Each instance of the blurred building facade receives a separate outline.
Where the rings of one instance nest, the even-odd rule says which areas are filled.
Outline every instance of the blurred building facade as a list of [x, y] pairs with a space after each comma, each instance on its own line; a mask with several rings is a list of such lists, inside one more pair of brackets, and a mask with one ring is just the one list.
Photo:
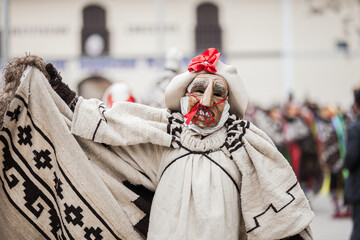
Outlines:
[[[325, 8], [330, 0], [215, 0], [208, 1], [196, 0], [139, 0], [135, 1], [113, 0], [30, 0], [10, 0], [9, 5], [9, 44], [8, 49], [9, 57], [22, 56], [26, 53], [36, 54], [53, 63], [60, 70], [65, 81], [82, 95], [95, 96], [90, 92], [100, 89], [105, 90], [112, 82], [125, 81], [130, 85], [137, 99], [142, 99], [156, 79], [163, 66], [166, 51], [175, 45], [184, 52], [183, 66], [184, 70], [192, 57], [209, 47], [216, 47], [222, 51], [222, 61], [235, 65], [243, 79], [251, 100], [255, 103], [264, 105], [285, 101], [287, 94], [292, 90], [296, 99], [302, 100], [306, 98], [323, 103], [339, 104], [344, 107], [351, 104], [352, 99], [351, 90], [360, 80], [360, 39], [358, 23], [359, 5], [342, 8]], [[1, 32], [5, 28], [1, 25]]]

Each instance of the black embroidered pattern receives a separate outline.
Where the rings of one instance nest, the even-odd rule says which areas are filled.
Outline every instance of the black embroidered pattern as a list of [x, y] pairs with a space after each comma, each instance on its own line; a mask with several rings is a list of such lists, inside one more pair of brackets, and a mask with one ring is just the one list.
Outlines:
[[99, 121], [93, 134], [92, 140], [94, 140], [99, 127], [101, 126], [99, 125], [103, 122], [107, 123], [107, 120], [104, 115], [106, 111], [106, 107], [105, 107], [104, 103], [101, 103], [98, 107], [99, 111], [101, 111], [102, 118]]
[[[88, 231], [87, 235], [89, 239], [102, 239], [104, 230], [96, 226], [85, 226], [84, 215], [86, 209], [87, 218], [99, 221], [98, 223], [108, 230], [106, 233], [112, 235], [114, 239], [120, 239], [110, 227], [78, 191], [68, 178], [57, 160], [54, 145], [46, 135], [37, 127], [32, 119], [30, 112], [27, 111], [27, 104], [21, 96], [16, 95], [13, 101], [18, 101], [24, 105], [19, 108], [19, 111], [26, 111], [27, 119], [24, 119], [31, 124], [24, 127], [16, 127], [17, 132], [11, 131], [4, 126], [0, 134], [0, 145], [3, 146], [0, 150], [2, 154], [0, 164], [0, 182], [2, 185], [2, 190], [13, 207], [42, 235], [43, 239], [75, 239], [69, 231], [64, 221], [80, 227], [83, 226], [83, 230]], [[22, 155], [17, 147], [20, 146], [40, 146], [50, 145], [44, 150], [29, 149], [34, 155], [30, 156], [26, 155]], [[49, 174], [51, 169], [54, 176], [53, 181], [54, 185], [49, 186], [39, 174], [43, 171], [46, 171], [42, 174]], [[71, 197], [64, 198], [64, 192], [63, 187], [64, 183], [67, 187], [66, 193], [71, 195], [77, 199], [81, 206], [65, 202], [61, 202], [60, 199], [73, 201]], [[44, 212], [48, 212], [49, 217], [48, 228], [44, 224], [38, 225], [37, 219], [45, 218]], [[13, 141], [13, 135], [19, 138], [18, 142]], [[20, 195], [23, 191], [23, 198], [18, 196], [20, 188]], [[64, 206], [65, 210], [60, 209], [60, 205]], [[54, 164], [58, 167], [53, 171]], [[18, 186], [20, 182], [24, 186]], [[54, 159], [49, 158], [54, 155]]]
[[101, 109], [101, 114], [105, 122], [107, 123], [107, 120], [104, 114], [106, 111], [106, 107], [104, 103], [101, 103], [98, 108], [99, 108], [100, 111]]
[[44, 206], [40, 203], [38, 203], [35, 207], [34, 205], [37, 200], [39, 200], [41, 194], [40, 190], [36, 187], [34, 183], [29, 180], [26, 180], [23, 184], [23, 185], [25, 188], [24, 192], [25, 194], [24, 200], [26, 201], [25, 206], [38, 218], [44, 209]]
[[9, 201], [20, 214], [36, 229], [45, 239], [50, 239], [42, 230], [42, 229], [33, 222], [30, 217], [25, 214], [20, 207], [18, 207], [9, 194], [6, 189], [4, 182], [0, 176], [0, 181], [2, 185], [3, 190], [5, 194]]
[[162, 172], [160, 178], [161, 179], [166, 170], [174, 163], [178, 160], [188, 155], [193, 154], [201, 154], [223, 170], [225, 173], [231, 180], [234, 184], [239, 194], [240, 194], [240, 189], [236, 182], [233, 178], [225, 169], [209, 156], [210, 152], [218, 151], [222, 150], [231, 160], [232, 158], [231, 153], [237, 150], [243, 146], [242, 138], [246, 133], [246, 129], [250, 127], [250, 122], [245, 120], [241, 120], [234, 114], [230, 115], [228, 119], [226, 124], [227, 128], [227, 137], [225, 142], [220, 148], [216, 149], [211, 149], [207, 151], [194, 151], [187, 148], [182, 145], [180, 141], [180, 136], [182, 132], [183, 122], [183, 116], [179, 113], [174, 112], [168, 120], [167, 133], [172, 135], [172, 147], [175, 148], [181, 147], [189, 151], [185, 154], [176, 158], [167, 165]]
[[18, 134], [17, 136], [19, 137], [18, 143], [21, 145], [23, 144], [25, 145], [30, 144], [28, 145], [32, 146], [32, 142], [31, 141], [32, 137], [31, 132], [31, 128], [29, 125], [24, 128], [23, 129], [20, 125], [18, 128], [19, 133]]
[[[225, 142], [224, 147], [228, 150], [230, 154], [238, 149], [243, 146], [242, 138], [246, 133], [246, 129], [250, 127], [250, 122], [245, 120], [240, 120], [236, 115], [232, 114], [233, 115], [230, 115], [226, 124], [227, 126], [227, 138]], [[232, 159], [232, 155], [230, 158]]]
[[127, 181], [123, 181], [124, 186], [125, 186], [133, 192], [140, 196], [143, 199], [148, 203], [150, 203], [145, 207], [146, 206], [139, 208], [145, 213], [149, 213], [150, 211], [150, 207], [155, 193], [154, 192], [149, 190], [142, 185], [135, 185], [126, 180]]
[[[250, 128], [250, 122], [246, 120], [240, 120], [235, 114], [231, 114], [228, 119], [225, 125], [227, 128], [227, 137], [224, 144], [220, 148], [231, 160], [232, 158], [231, 153], [237, 150], [243, 146], [242, 138], [246, 133], [246, 129]], [[172, 116], [168, 120], [169, 122], [167, 126], [167, 133], [172, 135], [172, 142], [171, 147], [175, 148], [182, 147], [182, 145], [180, 141], [180, 137], [182, 132], [183, 122], [184, 124], [183, 116], [179, 113], [172, 113]]]
[[180, 146], [181, 146], [180, 140], [180, 136], [182, 132], [183, 122], [184, 124], [183, 116], [179, 113], [174, 113], [168, 118], [167, 133], [171, 135], [172, 135], [172, 142], [171, 147], [176, 148], [177, 148]]
[[85, 239], [90, 240], [99, 240], [103, 239], [102, 235], [101, 234], [102, 230], [99, 228], [94, 229], [93, 227], [87, 228], [89, 227], [85, 227], [84, 229], [86, 233], [85, 236], [84, 234]]
[[19, 115], [21, 111], [20, 110], [21, 108], [19, 104], [16, 109], [13, 112], [7, 111], [6, 116], [9, 116], [10, 117], [10, 121], [16, 120], [14, 121], [17, 122], [18, 120]]
[[[23, 199], [25, 199], [24, 206], [38, 219], [46, 207], [51, 216], [49, 226], [55, 225], [57, 224], [52, 222], [60, 222], [60, 218], [58, 214], [59, 209], [57, 205], [54, 206], [52, 202], [30, 179], [25, 173], [15, 160], [11, 154], [9, 144], [4, 136], [0, 135], [0, 141], [4, 144], [5, 148], [2, 149], [7, 162], [10, 162], [6, 165], [11, 167], [6, 169], [7, 171], [12, 170], [12, 172], [16, 171], [23, 182], [24, 189], [23, 191], [25, 195]], [[3, 184], [3, 189], [12, 205], [42, 234], [45, 239], [50, 239], [50, 237], [43, 231], [41, 227], [36, 224], [36, 222], [32, 221], [30, 216], [27, 216], [21, 208], [16, 202], [20, 202], [20, 199], [13, 200], [6, 189], [4, 183], [0, 177], [0, 179]], [[14, 146], [12, 140], [9, 129], [3, 128], [3, 133], [7, 133], [7, 134], [10, 139], [11, 146], [15, 154], [20, 158], [22, 163], [27, 164], [27, 160], [20, 154]], [[37, 181], [42, 182], [42, 181], [29, 167], [28, 169], [37, 180]], [[64, 225], [63, 228], [66, 232], [70, 239], [74, 239], [73, 238]], [[8, 179], [7, 172], [4, 171], [4, 178]], [[20, 178], [16, 178], [16, 183], [20, 182]], [[14, 183], [14, 177], [12, 182]], [[17, 184], [12, 186], [15, 187]], [[57, 207], [57, 212], [55, 207]]]
[[62, 194], [63, 189], [62, 189], [61, 185], [63, 184], [61, 180], [61, 179], [58, 178], [56, 174], [56, 172], [54, 172], [54, 180], [56, 193], [59, 198], [62, 199], [64, 198]]
[[66, 239], [66, 237], [65, 237], [61, 227], [61, 223], [58, 215], [55, 209], [50, 209], [49, 213], [50, 215], [50, 225], [52, 229], [51, 230], [52, 234], [58, 238], [56, 239]]
[[37, 163], [35, 165], [38, 169], [42, 168], [46, 168], [46, 167], [50, 169], [53, 167], [51, 163], [51, 158], [49, 157], [50, 153], [50, 151], [48, 150], [37, 152], [35, 149], [33, 152], [35, 156], [33, 160]]
[[65, 210], [66, 217], [65, 218], [68, 223], [72, 222], [71, 223], [75, 226], [76, 225], [83, 226], [84, 223], [82, 221], [83, 217], [84, 216], [80, 213], [84, 210], [79, 206], [75, 208], [73, 205], [68, 206], [66, 203], [64, 205], [66, 209]]
[[295, 199], [294, 194], [293, 196], [290, 192], [298, 183], [297, 181], [294, 185], [289, 188], [286, 192], [286, 194], [290, 195], [292, 199], [289, 202], [279, 209], [276, 209], [274, 205], [271, 203], [265, 211], [261, 213], [254, 217], [253, 218], [255, 223], [255, 227], [254, 227], [246, 232], [249, 233], [253, 231], [259, 227], [261, 227], [258, 221], [258, 218], [263, 215], [269, 210], [272, 209], [275, 213], [279, 213], [281, 211], [293, 202]]
[[144, 186], [140, 185], [136, 185], [132, 184], [128, 181], [123, 181], [124, 186], [125, 186], [133, 192], [140, 196], [134, 201], [133, 202], [141, 211], [145, 213], [145, 216], [134, 226], [140, 233], [146, 237], [147, 235], [149, 224], [149, 218], [151, 207], [152, 201], [155, 193], [145, 188]]
[[[293, 236], [292, 236], [281, 239], [282, 240], [305, 240], [298, 234]], [[306, 229], [305, 230], [306, 232]]]
[[11, 189], [16, 186], [19, 182], [19, 179], [13, 174], [10, 175], [6, 174], [9, 170], [15, 167], [15, 162], [14, 162], [9, 150], [7, 143], [4, 148], [2, 150], [4, 154], [3, 155], [4, 159], [3, 163], [4, 165], [3, 170], [5, 174], [4, 175], [5, 180], [10, 189]]

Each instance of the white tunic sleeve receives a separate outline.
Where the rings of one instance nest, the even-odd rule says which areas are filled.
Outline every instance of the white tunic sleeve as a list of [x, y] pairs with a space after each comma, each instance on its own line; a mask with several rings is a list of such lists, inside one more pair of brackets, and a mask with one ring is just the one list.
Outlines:
[[71, 128], [72, 133], [81, 137], [87, 139], [113, 146], [125, 146], [146, 143], [150, 143], [165, 146], [170, 146], [173, 137], [167, 133], [168, 119], [171, 115], [165, 109], [158, 109], [139, 104], [124, 102], [115, 103], [111, 109], [105, 107], [104, 103], [96, 99], [87, 100], [79, 97], [75, 110]]
[[[171, 145], [172, 137], [167, 131], [170, 114], [165, 110], [154, 108], [139, 104], [123, 102], [114, 104], [112, 108], [106, 108], [102, 101], [95, 99], [86, 100], [80, 97], [76, 106], [71, 127], [71, 131], [73, 134], [92, 141], [108, 145], [122, 159], [134, 168], [151, 180], [154, 189], [157, 182], [156, 174], [160, 163], [163, 150]], [[134, 178], [133, 182], [138, 182]]]

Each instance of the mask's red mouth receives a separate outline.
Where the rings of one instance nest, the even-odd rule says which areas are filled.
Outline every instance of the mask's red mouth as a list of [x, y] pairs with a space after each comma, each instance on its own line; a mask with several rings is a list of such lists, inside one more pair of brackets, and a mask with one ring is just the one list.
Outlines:
[[211, 116], [214, 116], [214, 113], [210, 110], [207, 108], [208, 111], [205, 111], [200, 107], [197, 113], [200, 117], [209, 118], [211, 118]]
[[[209, 124], [213, 123], [214, 119], [213, 114], [207, 107], [201, 104], [200, 105], [200, 100], [192, 93], [191, 92], [187, 92], [196, 98], [197, 102], [186, 115], [183, 116], [186, 118], [187, 118], [186, 123], [187, 125], [192, 124], [193, 124], [198, 120], [200, 116], [203, 116], [205, 120], [206, 123]], [[215, 106], [225, 101], [227, 99], [225, 98], [215, 104], [213, 105]], [[193, 119], [195, 115], [197, 115], [195, 119], [194, 121]], [[208, 118], [212, 119], [209, 122]]]

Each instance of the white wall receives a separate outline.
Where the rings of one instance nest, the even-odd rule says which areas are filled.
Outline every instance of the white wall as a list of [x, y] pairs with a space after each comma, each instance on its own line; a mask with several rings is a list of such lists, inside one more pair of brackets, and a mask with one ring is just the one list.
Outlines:
[[[138, 98], [146, 94], [162, 67], [150, 65], [147, 59], [162, 56], [167, 49], [176, 46], [183, 50], [187, 58], [193, 57], [195, 46], [196, 6], [206, 1], [196, 0], [139, 0], [135, 1], [115, 0], [64, 0], [60, 1], [42, 0], [11, 0], [10, 5], [10, 26], [9, 57], [20, 56], [27, 52], [39, 55], [48, 60], [61, 60], [65, 67], [60, 70], [65, 80], [75, 89], [78, 82], [93, 74], [102, 75], [112, 81], [124, 80], [136, 88], [135, 93]], [[295, 96], [298, 100], [308, 97], [324, 104], [333, 103], [348, 107], [352, 100], [351, 90], [359, 80], [360, 75], [359, 60], [359, 37], [354, 30], [355, 23], [358, 18], [357, 8], [337, 13], [329, 11], [316, 15], [310, 13], [309, 0], [292, 0], [291, 22], [285, 22], [293, 27], [290, 45], [290, 67], [291, 84], [294, 88]], [[224, 61], [236, 65], [245, 83], [251, 100], [267, 106], [275, 102], [285, 101], [286, 95], [286, 82], [284, 54], [284, 39], [283, 0], [210, 0], [219, 7], [219, 20], [222, 31], [223, 53]], [[82, 9], [89, 4], [98, 4], [106, 9], [107, 27], [110, 33], [110, 52], [112, 57], [122, 59], [133, 59], [135, 64], [133, 67], [123, 66], [96, 69], [82, 68], [79, 59], [81, 48]], [[350, 55], [345, 55], [336, 48], [336, 42], [339, 38], [350, 42]], [[344, 31], [342, 23], [343, 19], [351, 19], [348, 30]], [[163, 32], [156, 30], [160, 23], [165, 27]], [[162, 15], [158, 15], [160, 10], [164, 11]]]

